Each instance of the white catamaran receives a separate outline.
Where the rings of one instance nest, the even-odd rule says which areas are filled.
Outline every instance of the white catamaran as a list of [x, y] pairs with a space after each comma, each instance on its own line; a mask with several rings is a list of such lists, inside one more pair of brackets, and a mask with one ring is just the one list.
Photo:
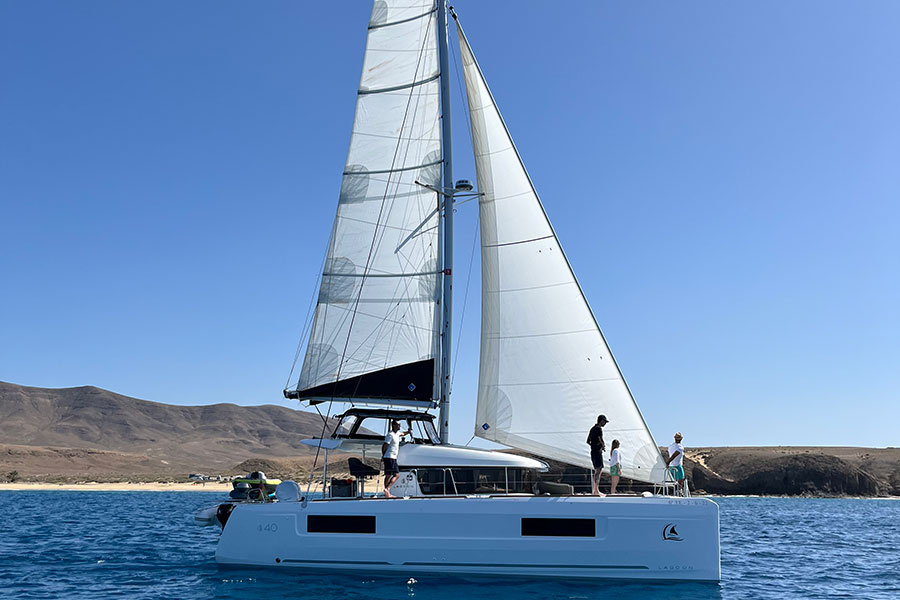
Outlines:
[[[280, 484], [272, 501], [225, 503], [217, 510], [222, 531], [215, 558], [223, 565], [416, 573], [440, 573], [717, 581], [720, 577], [718, 507], [711, 500], [674, 495], [658, 448], [620, 372], [547, 217], [460, 25], [456, 22], [477, 173], [477, 192], [468, 181], [453, 182], [450, 122], [448, 15], [444, 0], [374, 0], [352, 134], [338, 206], [299, 379], [284, 395], [311, 404], [343, 402], [351, 406], [336, 419], [325, 419], [321, 438], [303, 441], [325, 452], [324, 496], [312, 498], [291, 481]], [[482, 311], [480, 364], [475, 435], [534, 455], [590, 469], [586, 433], [601, 412], [609, 417], [605, 438], [621, 440], [623, 477], [653, 485], [654, 493], [600, 496], [575, 495], [569, 486], [539, 481], [548, 464], [533, 457], [448, 445], [453, 258], [453, 202], [462, 197], [478, 198], [481, 233]], [[384, 424], [393, 418], [406, 423], [414, 434], [399, 450], [400, 477], [391, 490], [399, 500], [365, 494], [364, 483], [378, 472], [354, 457], [347, 466], [355, 478], [326, 480], [328, 453], [336, 451], [380, 457]]]

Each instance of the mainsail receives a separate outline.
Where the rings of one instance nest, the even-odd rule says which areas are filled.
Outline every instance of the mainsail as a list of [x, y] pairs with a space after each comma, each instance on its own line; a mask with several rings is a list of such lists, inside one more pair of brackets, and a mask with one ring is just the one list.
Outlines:
[[370, 24], [351, 140], [317, 302], [298, 385], [284, 392], [287, 397], [318, 402], [337, 399], [431, 406], [435, 399], [436, 358], [439, 353], [439, 219], [437, 194], [420, 184], [436, 188], [441, 185], [440, 92], [436, 10], [432, 0], [375, 0]]
[[604, 429], [608, 447], [613, 438], [620, 440], [624, 477], [647, 482], [663, 482], [665, 464], [610, 351], [541, 204], [461, 28], [458, 28], [473, 140], [480, 204], [482, 272], [482, 325], [479, 381], [475, 435], [548, 458], [590, 468], [589, 449], [585, 442], [588, 431], [602, 412], [611, 422]]

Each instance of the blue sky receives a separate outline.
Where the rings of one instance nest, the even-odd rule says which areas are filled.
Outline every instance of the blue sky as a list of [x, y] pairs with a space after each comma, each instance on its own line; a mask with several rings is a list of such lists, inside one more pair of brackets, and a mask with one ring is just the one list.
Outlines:
[[[900, 5], [889, 2], [636, 3], [460, 2], [454, 3], [489, 84], [601, 326], [658, 442], [680, 428], [688, 445], [897, 445], [900, 416], [900, 75]], [[2, 2], [0, 15], [0, 380], [41, 387], [94, 385], [132, 396], [170, 403], [294, 404], [281, 398], [331, 226], [350, 132], [370, 4], [366, 2]], [[456, 299], [459, 351], [455, 376], [452, 442], [466, 443], [472, 434], [477, 370], [479, 293], [477, 260], [462, 315], [476, 216], [472, 202], [457, 211]], [[454, 88], [456, 175], [475, 180], [460, 94]]]

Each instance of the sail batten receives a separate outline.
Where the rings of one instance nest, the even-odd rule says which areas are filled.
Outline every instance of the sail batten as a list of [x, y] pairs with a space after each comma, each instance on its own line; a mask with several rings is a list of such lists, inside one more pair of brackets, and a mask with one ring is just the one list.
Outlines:
[[427, 17], [435, 13], [436, 9], [434, 9], [425, 13], [396, 21], [388, 23], [374, 24], [370, 24], [368, 28], [370, 30], [398, 25], [411, 21]]
[[623, 476], [646, 482], [663, 482], [665, 464], [609, 349], [539, 199], [462, 30], [458, 27], [478, 182], [482, 243], [482, 333], [475, 435], [539, 455], [583, 467], [591, 467], [586, 436], [599, 414], [606, 414], [610, 421], [605, 430], [607, 445], [615, 438], [622, 444]]
[[[423, 168], [442, 164], [443, 160], [436, 160], [424, 164], [407, 166], [400, 168], [389, 169], [378, 171], [367, 171], [367, 175], [396, 173], [404, 171]], [[357, 173], [351, 171], [344, 171], [343, 175], [353, 175]], [[366, 134], [358, 134], [362, 136]], [[432, 140], [436, 142], [440, 140]], [[414, 182], [413, 185], [417, 185]]]
[[302, 399], [367, 400], [433, 404], [435, 372], [439, 354], [439, 296], [440, 292], [439, 217], [437, 193], [424, 186], [439, 187], [443, 160], [441, 150], [439, 66], [435, 6], [433, 0], [376, 0], [372, 11], [349, 148], [313, 320], [298, 381], [285, 395]]

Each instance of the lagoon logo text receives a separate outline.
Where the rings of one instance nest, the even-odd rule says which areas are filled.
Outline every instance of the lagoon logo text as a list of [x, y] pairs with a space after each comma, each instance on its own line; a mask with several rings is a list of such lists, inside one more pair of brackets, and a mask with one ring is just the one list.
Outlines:
[[671, 523], [665, 526], [663, 530], [663, 539], [667, 541], [683, 541], [683, 538], [677, 532], [675, 524]]

